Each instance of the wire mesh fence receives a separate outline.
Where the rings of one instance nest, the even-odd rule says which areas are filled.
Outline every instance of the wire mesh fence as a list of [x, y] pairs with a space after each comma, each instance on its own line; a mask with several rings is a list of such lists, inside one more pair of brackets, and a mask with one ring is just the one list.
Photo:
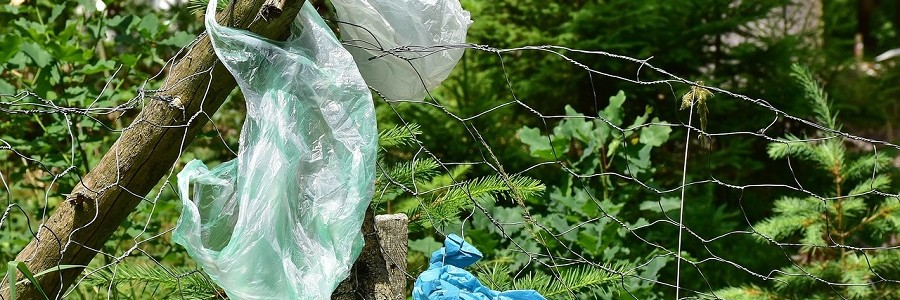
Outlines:
[[[635, 58], [624, 55], [548, 45], [504, 49], [472, 44], [382, 49], [375, 44], [349, 40], [344, 46], [366, 49], [410, 61], [452, 49], [466, 49], [465, 58], [450, 80], [423, 100], [376, 99], [381, 148], [373, 207], [378, 211], [410, 215], [410, 281], [427, 266], [427, 257], [450, 232], [459, 234], [486, 252], [486, 259], [475, 267], [480, 280], [495, 289], [536, 289], [549, 298], [674, 298], [777, 299], [802, 296], [845, 299], [896, 298], [900, 276], [900, 199], [890, 178], [896, 167], [896, 144], [844, 131], [823, 90], [805, 68], [794, 66], [795, 85], [804, 89], [808, 114], [790, 113], [765, 99], [756, 99], [654, 67], [652, 58]], [[0, 96], [1, 118], [41, 129], [7, 127], [0, 138], [0, 175], [6, 205], [0, 221], [4, 259], [28, 262], [41, 257], [14, 257], [32, 239], [51, 239], [61, 253], [74, 246], [95, 258], [87, 266], [58, 265], [58, 269], [37, 276], [62, 276], [64, 269], [84, 269], [71, 288], [51, 297], [94, 298], [221, 298], [225, 296], [169, 238], [178, 218], [175, 176], [186, 161], [199, 156], [223, 161], [235, 156], [242, 107], [240, 94], [234, 91], [219, 112], [203, 108], [168, 124], [154, 124], [137, 113], [155, 104], [186, 112], [182, 99], [169, 96], [171, 91], [200, 78], [207, 89], [219, 82], [211, 67], [181, 78], [163, 77], [186, 59], [199, 37], [135, 90], [134, 97], [113, 104], [103, 100], [117, 89], [108, 85], [88, 105], [72, 106], [64, 98], [43, 98], [29, 91]], [[94, 199], [71, 193], [107, 150], [114, 159], [131, 150], [111, 143], [120, 135], [150, 126], [182, 135], [177, 158], [148, 195], [131, 192], [141, 203], [100, 247], [87, 247], [75, 227], [70, 235], [58, 235], [47, 226], [52, 214], [64, 205], [77, 206]], [[585, 93], [554, 99], [520, 97], [521, 91], [532, 87], [516, 83], [529, 77], [527, 63], [568, 65], [562, 81], [577, 81], [587, 88]], [[602, 85], [613, 81], [656, 93], [656, 98], [632, 97], [629, 90], [604, 95]], [[740, 174], [746, 165], [763, 165], [772, 176], [749, 178]], [[85, 183], [90, 190], [125, 189], [116, 173], [114, 179], [110, 184]], [[604, 65], [628, 65], [634, 74], [613, 73]], [[187, 128], [202, 126], [197, 137]], [[724, 106], [737, 115], [722, 116]], [[84, 146], [94, 141], [108, 148]], [[46, 137], [35, 143], [34, 131]], [[102, 209], [88, 220], [103, 218]], [[490, 65], [493, 72], [476, 72]]]

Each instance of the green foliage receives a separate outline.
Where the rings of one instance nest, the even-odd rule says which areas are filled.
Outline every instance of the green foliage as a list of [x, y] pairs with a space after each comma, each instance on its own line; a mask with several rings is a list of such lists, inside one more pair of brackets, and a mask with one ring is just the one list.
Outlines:
[[[380, 171], [376, 180], [376, 191], [380, 191], [372, 202], [385, 205], [388, 212], [403, 212], [410, 216], [411, 225], [416, 228], [442, 227], [458, 222], [460, 213], [471, 210], [477, 201], [488, 199], [524, 197], [529, 198], [541, 195], [545, 188], [540, 182], [531, 178], [514, 174], [507, 177], [492, 175], [463, 179], [471, 170], [471, 165], [459, 165], [447, 170], [442, 170], [443, 166], [431, 157], [417, 157], [411, 160], [392, 164], [385, 163], [383, 158], [379, 164]], [[380, 131], [379, 144], [383, 147], [409, 147], [415, 143], [417, 135], [421, 134], [419, 124], [409, 124]]]
[[[16, 280], [16, 271], [21, 272], [31, 285], [35, 287], [38, 291], [41, 296], [45, 299], [49, 299], [36, 279], [34, 274], [30, 271], [25, 263], [20, 261], [10, 261], [7, 265], [6, 279], [11, 282]], [[12, 288], [20, 283], [16, 282], [15, 284], [10, 284], [9, 295], [10, 300], [16, 300], [17, 297], [16, 288]]]
[[[514, 243], [524, 251], [547, 254], [557, 258], [569, 257], [574, 253], [589, 261], [601, 263], [604, 267], [582, 265], [576, 267], [528, 272], [527, 259], [520, 253], [504, 250], [487, 252], [489, 269], [480, 273], [481, 280], [493, 288], [534, 288], [553, 298], [615, 298], [627, 296], [626, 290], [642, 298], [653, 298], [660, 295], [647, 280], [655, 280], [670, 258], [658, 256], [655, 250], [633, 240], [629, 231], [648, 222], [642, 216], [658, 216], [663, 212], [638, 209], [638, 205], [628, 205], [648, 196], [639, 186], [601, 175], [605, 172], [618, 172], [638, 177], [651, 183], [655, 169], [651, 163], [651, 152], [669, 139], [671, 129], [666, 123], [651, 117], [651, 108], [627, 124], [623, 107], [627, 97], [622, 91], [610, 98], [609, 104], [594, 117], [588, 117], [567, 106], [565, 117], [545, 135], [538, 128], [522, 127], [517, 136], [528, 148], [530, 155], [539, 162], [555, 160], [572, 172], [550, 182], [546, 199], [529, 198], [528, 206], [536, 225], [526, 222], [525, 211], [520, 207], [488, 202], [484, 207], [497, 224], [490, 222], [481, 212], [477, 212], [466, 234], [478, 242], [502, 233], [499, 225], [513, 239], [476, 244], [483, 249], [510, 249]], [[552, 264], [553, 258], [540, 258]], [[530, 232], [538, 232], [539, 238], [535, 238]], [[521, 272], [520, 278], [511, 276]], [[642, 203], [640, 207], [651, 207]]]
[[[803, 197], [785, 196], [775, 201], [772, 216], [752, 226], [759, 242], [797, 243], [801, 245], [792, 265], [785, 267], [775, 277], [774, 287], [770, 289], [757, 287], [745, 288], [732, 288], [722, 291], [722, 295], [733, 295], [735, 299], [759, 295], [774, 295], [768, 298], [788, 298], [827, 299], [837, 296], [850, 299], [892, 298], [898, 295], [890, 288], [880, 288], [881, 278], [897, 278], [900, 256], [896, 250], [857, 250], [849, 247], [855, 244], [881, 245], [888, 238], [885, 233], [900, 231], [900, 202], [893, 198], [880, 196], [871, 191], [883, 191], [893, 188], [890, 176], [877, 173], [886, 163], [885, 159], [867, 154], [857, 158], [851, 158], [841, 138], [823, 130], [809, 140], [788, 134], [782, 141], [769, 144], [768, 154], [774, 159], [796, 158], [813, 163], [819, 172], [828, 178], [831, 186], [815, 193], [824, 197]], [[807, 70], [795, 65], [793, 75], [802, 85], [811, 104], [814, 117], [818, 123], [835, 130], [840, 128], [825, 94]]]
[[[570, 298], [569, 289], [581, 298], [631, 298], [621, 290], [622, 283], [640, 299], [649, 299], [668, 291], [640, 278], [674, 282], [669, 256], [662, 256], [646, 243], [673, 245], [676, 226], [648, 225], [646, 220], [663, 220], [679, 209], [679, 198], [656, 194], [630, 180], [602, 174], [633, 176], [652, 187], [672, 186], [681, 171], [667, 166], [679, 158], [683, 145], [667, 141], [675, 134], [662, 120], [687, 120], [673, 107], [682, 93], [696, 103], [703, 90], [672, 91], [667, 87], [645, 86], [588, 73], [550, 53], [538, 51], [491, 53], [468, 50], [460, 64], [426, 104], [376, 101], [381, 137], [375, 207], [380, 212], [405, 212], [411, 214], [410, 275], [426, 267], [426, 255], [440, 247], [436, 233], [466, 229], [466, 237], [488, 256], [478, 277], [495, 288], [536, 288], [552, 298]], [[852, 55], [856, 1], [824, 1], [822, 39], [816, 31], [787, 36], [764, 36], [744, 25], [767, 17], [788, 0], [733, 1], [711, 0], [664, 1], [650, 0], [566, 1], [505, 0], [487, 1], [461, 0], [476, 21], [469, 32], [469, 42], [504, 48], [526, 45], [557, 45], [654, 59], [650, 62], [684, 78], [705, 78], [711, 85], [764, 100], [790, 114], [808, 113], [825, 128], [862, 132], [889, 130], [896, 119], [899, 71], [896, 61], [877, 64], [874, 76], [861, 71]], [[192, 0], [169, 11], [153, 11], [145, 1], [108, 1], [106, 10], [97, 11], [92, 0], [29, 0], [24, 6], [0, 5], [0, 53], [0, 95], [32, 90], [37, 95], [0, 108], [0, 169], [9, 188], [7, 217], [0, 226], [0, 261], [9, 261], [32, 238], [43, 218], [98, 160], [135, 115], [138, 106], [156, 99], [136, 99], [138, 88], [155, 89], [160, 84], [151, 80], [178, 48], [190, 44], [203, 25], [197, 17], [209, 0]], [[878, 282], [878, 276], [896, 279], [900, 268], [896, 250], [858, 251], [835, 247], [835, 243], [879, 246], [900, 232], [900, 201], [884, 199], [871, 191], [892, 189], [890, 155], [859, 155], [832, 132], [786, 133], [780, 142], [767, 145], [764, 139], [734, 137], [710, 147], [702, 160], [690, 161], [689, 170], [700, 170], [726, 182], [792, 180], [789, 170], [762, 157], [800, 159], [817, 172], [796, 175], [813, 194], [775, 195], [746, 189], [744, 199], [777, 199], [774, 204], [764, 201], [729, 202], [720, 187], [688, 188], [685, 222], [696, 234], [711, 238], [737, 229], [739, 214], [776, 242], [804, 243], [804, 247], [784, 247], [797, 265], [777, 264], [784, 254], [763, 237], [707, 243], [685, 239], [685, 258], [695, 261], [712, 252], [751, 270], [782, 268], [775, 284], [759, 281], [742, 269], [698, 263], [704, 278], [683, 268], [683, 287], [694, 290], [720, 289], [715, 295], [727, 299], [836, 298], [828, 284], [809, 278], [808, 273], [830, 282], [862, 282], [870, 285], [835, 287], [846, 298], [898, 298], [890, 287]], [[171, 182], [161, 182], [100, 251], [119, 254], [139, 243], [148, 263], [128, 261], [89, 276], [69, 296], [91, 300], [114, 285], [113, 297], [142, 298], [134, 293], [162, 286], [155, 296], [189, 297], [215, 294], [198, 272], [157, 266], [192, 265], [189, 257], [161, 233], [175, 225], [178, 210]], [[228, 160], [232, 157], [245, 110], [239, 94], [233, 95], [180, 159]], [[702, 130], [712, 123], [718, 133], [756, 130], [772, 122], [769, 114], [726, 99], [699, 110]], [[898, 4], [882, 1], [871, 22], [876, 47], [866, 44], [864, 60], [896, 46], [897, 22], [889, 17]], [[586, 66], [631, 79], [641, 66], [601, 56], [560, 51]], [[575, 253], [614, 272], [592, 265], [554, 269], [537, 266], [519, 250], [566, 258]], [[8, 114], [8, 110], [36, 108], [47, 101], [61, 108], [123, 108], [115, 112]], [[783, 67], [801, 59], [829, 81], [820, 87], [808, 72]], [[90, 267], [113, 265], [114, 256], [98, 256]], [[653, 81], [661, 75], [643, 68], [638, 77]], [[737, 44], [723, 43], [722, 37], [737, 35], [748, 39]], [[622, 93], [605, 100], [598, 97], [627, 89], [630, 101]], [[567, 116], [559, 122], [533, 114]], [[844, 124], [838, 124], [833, 107], [841, 109]], [[784, 84], [792, 78], [800, 79], [801, 85]], [[487, 155], [497, 155], [496, 161], [485, 163]], [[815, 102], [810, 108], [800, 95]], [[3, 150], [5, 142], [18, 152]], [[223, 10], [229, 1], [217, 0]]]
[[[93, 289], [95, 293], [102, 294], [112, 290], [110, 296], [115, 295], [116, 299], [147, 299], [151, 297], [159, 299], [173, 298], [199, 300], [208, 299], [222, 299], [225, 293], [218, 289], [206, 275], [200, 271], [177, 267], [173, 268], [165, 268], [155, 265], [143, 265], [139, 263], [123, 263], [115, 266], [88, 273], [82, 280], [83, 284], [88, 285], [84, 288]], [[139, 291], [142, 290], [152, 291], [153, 296], [149, 296]]]
[[590, 267], [567, 268], [559, 270], [558, 279], [544, 273], [532, 273], [519, 278], [514, 278], [505, 263], [494, 261], [482, 264], [487, 266], [480, 269], [477, 275], [483, 281], [489, 283], [494, 289], [501, 290], [526, 289], [536, 290], [544, 297], [550, 299], [567, 299], [573, 293], [577, 294], [588, 293], [592, 290], [600, 289], [614, 285], [624, 276], [629, 276], [623, 265], [605, 266], [606, 270]]
[[837, 114], [831, 112], [831, 104], [828, 100], [827, 95], [824, 90], [813, 77], [811, 72], [798, 64], [791, 65], [791, 77], [795, 78], [804, 91], [804, 97], [812, 102], [812, 108], [815, 121], [826, 126], [826, 128], [836, 130], [841, 130], [837, 124]]
[[[204, 13], [209, 2], [209, 0], [188, 0], [187, 3], [186, 8], [190, 11], [194, 13], [198, 13], [200, 14]], [[228, 6], [229, 2], [228, 0], [217, 0], [216, 6], [218, 10], [223, 10]]]
[[[4, 208], [11, 204], [0, 225], [0, 260], [9, 261], [34, 237], [39, 225], [64, 201], [66, 195], [99, 160], [118, 137], [118, 132], [131, 122], [140, 106], [157, 100], [140, 91], [160, 88], [159, 77], [166, 61], [182, 47], [192, 42], [203, 26], [194, 15], [180, 13], [177, 6], [168, 11], [157, 11], [146, 1], [108, 1], [99, 11], [95, 1], [73, 0], [62, 1], [30, 0], [21, 5], [0, 4], [0, 41], [0, 143], [13, 149], [0, 147], [0, 170], [4, 183], [2, 190]], [[161, 264], [186, 265], [189, 259], [183, 249], [172, 247], [168, 237], [159, 235], [178, 221], [177, 202], [159, 200], [177, 199], [171, 189], [163, 189], [162, 182], [123, 224], [106, 244], [95, 250], [118, 255], [141, 241], [140, 249], [158, 256], [150, 257]], [[223, 139], [209, 133], [218, 129], [210, 125], [205, 128], [184, 159], [200, 156], [209, 156], [225, 160], [232, 154], [220, 146]], [[215, 115], [213, 119], [225, 135], [224, 139], [236, 145], [237, 137], [235, 128], [239, 128], [241, 119], [232, 116], [244, 113], [234, 109], [235, 101], [228, 102], [224, 113]], [[67, 298], [92, 299], [106, 287], [90, 290], [77, 286], [68, 292]], [[113, 255], [98, 255], [89, 268], [112, 265]], [[133, 282], [121, 282], [121, 290], [130, 290]], [[208, 148], [211, 139], [219, 144]]]
[[379, 146], [383, 147], [402, 146], [409, 146], [416, 142], [416, 136], [423, 134], [419, 125], [414, 123], [404, 125], [391, 128], [386, 130], [382, 130], [379, 134]]
[[[536, 128], [524, 127], [518, 131], [518, 136], [528, 147], [531, 156], [548, 161], [564, 161], [579, 174], [589, 176], [617, 166], [634, 176], [652, 171], [650, 160], [650, 153], [653, 148], [661, 146], [667, 140], [672, 130], [661, 120], [654, 118], [648, 122], [652, 109], [647, 107], [643, 116], [638, 117], [626, 128], [622, 128], [624, 112], [622, 106], [626, 98], [621, 90], [616, 96], [610, 97], [610, 104], [599, 113], [600, 118], [587, 122], [585, 115], [577, 112], [570, 106], [565, 106], [566, 118], [554, 128], [552, 134], [548, 136], [541, 135], [540, 130]], [[617, 165], [620, 162], [628, 162]]]
[[[776, 295], [765, 289], [760, 288], [754, 285], [750, 285], [748, 286], [727, 288], [716, 292], [717, 299], [740, 300], [774, 300], [779, 299]], [[705, 299], [715, 299], [710, 297]]]

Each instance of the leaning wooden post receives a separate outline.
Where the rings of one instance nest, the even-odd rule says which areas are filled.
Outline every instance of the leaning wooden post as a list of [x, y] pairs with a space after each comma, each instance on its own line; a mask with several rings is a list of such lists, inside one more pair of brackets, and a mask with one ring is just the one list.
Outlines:
[[[63, 265], [87, 265], [112, 234], [150, 191], [171, 169], [175, 161], [208, 120], [200, 111], [210, 115], [215, 113], [236, 85], [232, 75], [217, 61], [208, 37], [204, 36], [170, 67], [164, 91], [146, 95], [150, 101], [99, 162], [69, 194], [68, 201], [61, 203], [42, 225], [37, 235], [17, 256], [16, 260], [25, 262], [30, 270], [36, 273]], [[227, 10], [217, 15], [221, 22], [231, 21], [234, 27], [244, 28], [268, 38], [276, 39], [286, 36], [304, 1], [268, 0], [246, 0], [235, 3], [232, 19], [226, 17]], [[59, 299], [83, 269], [67, 269], [40, 277], [38, 281], [50, 298]], [[15, 285], [21, 299], [38, 299], [42, 298], [32, 284]], [[9, 279], [0, 281], [0, 295], [9, 295]]]

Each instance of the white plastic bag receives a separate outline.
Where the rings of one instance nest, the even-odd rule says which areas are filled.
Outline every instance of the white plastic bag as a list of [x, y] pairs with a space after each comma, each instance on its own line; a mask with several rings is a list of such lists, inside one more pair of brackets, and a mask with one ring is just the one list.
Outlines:
[[433, 90], [448, 76], [463, 54], [463, 49], [455, 46], [462, 46], [465, 42], [467, 30], [471, 23], [470, 14], [462, 8], [458, 0], [332, 0], [340, 23], [341, 38], [359, 66], [360, 71], [368, 84], [390, 100], [420, 100], [424, 98], [427, 90]]

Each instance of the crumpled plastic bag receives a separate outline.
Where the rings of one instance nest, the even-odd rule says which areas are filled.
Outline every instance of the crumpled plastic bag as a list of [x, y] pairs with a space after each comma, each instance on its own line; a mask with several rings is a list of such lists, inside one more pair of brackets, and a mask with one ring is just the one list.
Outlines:
[[467, 31], [472, 22], [469, 13], [462, 8], [458, 0], [332, 0], [338, 17], [342, 40], [348, 44], [347, 48], [353, 55], [366, 82], [386, 98], [392, 100], [422, 100], [426, 94], [426, 90], [431, 91], [446, 79], [463, 54], [462, 46], [465, 42]]
[[546, 299], [534, 290], [515, 290], [499, 292], [490, 289], [482, 284], [470, 273], [462, 268], [472, 265], [483, 257], [481, 252], [458, 236], [451, 233], [445, 240], [445, 246], [432, 253], [429, 269], [422, 273], [416, 280], [413, 291], [413, 300], [454, 300], [458, 299], [469, 300], [543, 300]]
[[173, 240], [181, 245], [215, 282], [220, 285], [231, 299], [328, 299], [335, 288], [348, 274], [363, 245], [361, 227], [366, 209], [373, 194], [376, 157], [377, 133], [372, 97], [351, 56], [342, 46], [308, 1], [292, 25], [292, 36], [285, 42], [271, 41], [248, 32], [218, 25], [214, 18], [216, 1], [211, 1], [206, 13], [206, 26], [216, 53], [222, 62], [234, 76], [247, 101], [247, 117], [241, 132], [238, 157], [209, 170], [201, 161], [193, 160], [178, 175], [178, 189], [183, 204], [182, 215], [174, 231]]

